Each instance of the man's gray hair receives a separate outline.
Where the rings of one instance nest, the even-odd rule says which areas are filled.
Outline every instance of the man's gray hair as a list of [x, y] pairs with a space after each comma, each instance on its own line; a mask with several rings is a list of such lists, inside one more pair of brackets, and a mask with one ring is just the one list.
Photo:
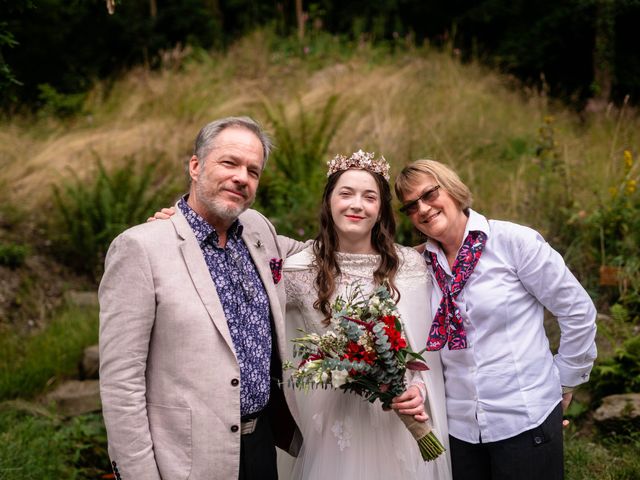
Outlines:
[[263, 167], [265, 166], [273, 146], [271, 138], [269, 136], [256, 121], [251, 118], [246, 116], [236, 117], [231, 116], [216, 120], [203, 127], [198, 134], [195, 141], [193, 154], [197, 156], [203, 167], [206, 158], [215, 146], [215, 139], [221, 132], [227, 128], [234, 127], [244, 128], [254, 133], [261, 142], [263, 150]]

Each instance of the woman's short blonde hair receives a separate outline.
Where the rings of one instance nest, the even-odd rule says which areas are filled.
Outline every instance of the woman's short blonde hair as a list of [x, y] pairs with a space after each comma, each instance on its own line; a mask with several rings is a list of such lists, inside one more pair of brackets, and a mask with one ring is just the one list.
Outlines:
[[415, 188], [420, 184], [424, 182], [424, 177], [429, 176], [433, 177], [437, 183], [442, 188], [455, 200], [461, 210], [466, 211], [471, 207], [473, 198], [470, 189], [462, 182], [457, 174], [449, 167], [435, 160], [421, 159], [413, 162], [403, 168], [396, 178], [394, 188], [398, 199], [403, 202], [408, 191]]

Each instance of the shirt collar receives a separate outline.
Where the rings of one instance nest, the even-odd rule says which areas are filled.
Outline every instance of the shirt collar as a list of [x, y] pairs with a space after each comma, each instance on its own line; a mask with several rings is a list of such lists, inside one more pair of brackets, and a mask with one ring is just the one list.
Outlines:
[[[191, 208], [187, 202], [188, 194], [186, 194], [178, 201], [178, 206], [185, 217], [191, 228], [194, 232], [196, 238], [200, 245], [205, 244], [209, 239], [212, 243], [217, 246], [218, 242], [218, 234], [213, 226]], [[243, 226], [237, 218], [228, 229], [227, 234], [228, 238], [232, 238], [237, 239], [241, 237], [243, 230]]]
[[[464, 240], [471, 231], [480, 231], [485, 233], [489, 238], [490, 234], [490, 227], [486, 217], [475, 211], [469, 208], [469, 213], [463, 237]], [[430, 238], [426, 242], [425, 254], [427, 251], [437, 253], [441, 250], [440, 244], [436, 241]]]

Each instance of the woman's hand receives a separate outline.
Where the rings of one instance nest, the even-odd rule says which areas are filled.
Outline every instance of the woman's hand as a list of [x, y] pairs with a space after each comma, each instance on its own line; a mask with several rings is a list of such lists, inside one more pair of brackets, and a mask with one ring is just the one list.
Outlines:
[[153, 216], [149, 217], [146, 222], [150, 222], [153, 221], [157, 219], [165, 220], [170, 218], [171, 216], [175, 214], [175, 209], [174, 207], [171, 207], [167, 208], [162, 208], [159, 212], [155, 212]]
[[[573, 396], [572, 392], [565, 392], [567, 393], [563, 393], [562, 398], [562, 403], [561, 401], [563, 413], [567, 410], [572, 400], [572, 396]], [[562, 423], [565, 428], [570, 424], [569, 420], [564, 419]]]
[[392, 400], [391, 408], [398, 411], [400, 414], [413, 415], [415, 420], [421, 422], [426, 422], [429, 418], [424, 408], [424, 400], [419, 388], [415, 385], [412, 385], [403, 393]]

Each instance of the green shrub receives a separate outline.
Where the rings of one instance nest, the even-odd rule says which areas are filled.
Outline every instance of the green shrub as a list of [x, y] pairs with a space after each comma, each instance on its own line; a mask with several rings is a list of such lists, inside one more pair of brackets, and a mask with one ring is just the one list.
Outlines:
[[593, 395], [593, 401], [597, 403], [604, 397], [608, 395], [635, 392], [640, 392], [640, 336], [633, 336], [625, 341], [616, 351], [613, 357], [599, 362], [594, 367], [589, 384], [589, 387]]
[[3, 332], [0, 336], [0, 401], [22, 397], [31, 397], [43, 391], [46, 386], [64, 377], [75, 375], [84, 350], [88, 346], [98, 342], [98, 315], [97, 308], [75, 307], [65, 307], [42, 332], [26, 336], [11, 332]]
[[172, 202], [178, 190], [178, 174], [166, 172], [159, 161], [145, 163], [138, 165], [133, 158], [128, 158], [125, 165], [108, 172], [100, 160], [96, 161], [97, 175], [91, 180], [83, 180], [71, 171], [72, 178], [59, 186], [54, 186], [54, 203], [57, 209], [53, 225], [53, 234], [56, 251], [72, 266], [81, 272], [92, 274], [96, 278], [100, 277], [103, 267], [104, 257], [113, 238], [130, 226], [142, 222], [161, 205], [166, 205]]
[[627, 309], [631, 319], [637, 322], [640, 318], [640, 192], [638, 188], [638, 168], [634, 161], [632, 151], [626, 148], [623, 153], [623, 168], [620, 176], [610, 188], [606, 199], [600, 201], [598, 206], [594, 211], [577, 222], [582, 231], [582, 238], [578, 237], [583, 255], [587, 258], [592, 257], [596, 265], [618, 267], [618, 289], [601, 290], [610, 303], [617, 302]]
[[39, 95], [39, 100], [42, 105], [41, 116], [53, 115], [61, 117], [66, 117], [80, 113], [87, 95], [86, 93], [82, 93], [64, 94], [59, 92], [51, 85], [46, 83], [38, 85]]
[[20, 245], [12, 243], [4, 243], [0, 242], [0, 265], [12, 268], [16, 268], [23, 265], [29, 253], [29, 248], [24, 245]]

